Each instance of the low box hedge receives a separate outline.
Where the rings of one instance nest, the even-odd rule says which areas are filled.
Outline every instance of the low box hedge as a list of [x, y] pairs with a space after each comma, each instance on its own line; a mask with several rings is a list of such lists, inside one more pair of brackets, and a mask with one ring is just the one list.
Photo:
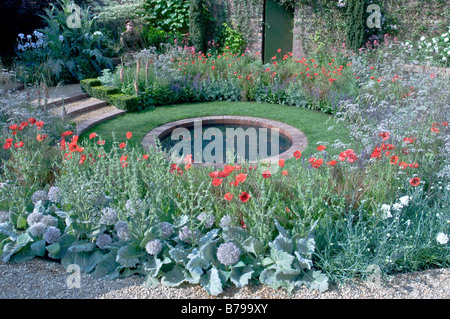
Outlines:
[[138, 111], [139, 107], [139, 102], [138, 97], [134, 95], [120, 94], [112, 94], [111, 96], [110, 94], [111, 104], [120, 109], [126, 110], [128, 112]]
[[94, 87], [101, 86], [101, 82], [99, 79], [95, 79], [95, 78], [93, 79], [85, 79], [80, 81], [81, 89], [83, 92], [87, 93], [92, 96], [92, 88]]
[[107, 86], [96, 86], [91, 88], [92, 94], [90, 95], [98, 99], [105, 101], [109, 104], [112, 104], [112, 100], [110, 98], [111, 95], [120, 93], [119, 92], [118, 88]]

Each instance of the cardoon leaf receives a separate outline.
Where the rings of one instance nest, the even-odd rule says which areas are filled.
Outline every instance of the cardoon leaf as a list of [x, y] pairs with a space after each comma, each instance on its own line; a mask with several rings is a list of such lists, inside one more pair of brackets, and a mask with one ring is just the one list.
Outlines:
[[209, 266], [210, 265], [205, 259], [198, 256], [197, 256], [190, 260], [186, 266], [190, 273], [194, 275], [195, 274], [199, 276], [203, 275], [204, 271], [205, 268], [206, 270]]
[[310, 258], [314, 252], [315, 248], [315, 242], [314, 238], [310, 237], [305, 237], [307, 238], [302, 238], [297, 241], [297, 251], [303, 256], [307, 258]]
[[284, 229], [275, 218], [274, 222], [276, 227], [279, 232], [280, 235], [286, 238], [290, 238], [290, 235], [287, 230]]
[[75, 253], [82, 252], [89, 252], [95, 249], [95, 244], [91, 242], [75, 242], [69, 247], [68, 251], [71, 252]]
[[176, 287], [182, 284], [186, 280], [182, 268], [178, 266], [175, 266], [172, 270], [168, 272], [162, 277], [161, 282], [163, 284], [169, 287]]
[[109, 274], [113, 273], [120, 264], [116, 262], [116, 256], [117, 256], [116, 252], [110, 252], [102, 257], [102, 258], [98, 263], [96, 268], [92, 275], [94, 278], [98, 278], [106, 276]]
[[277, 249], [272, 249], [271, 252], [271, 258], [275, 263], [276, 266], [281, 269], [290, 269], [291, 265], [295, 258], [295, 257], [283, 251], [275, 250]]
[[46, 249], [49, 253], [49, 257], [53, 258], [54, 259], [58, 259], [59, 257], [60, 251], [60, 247], [61, 249], [59, 242], [56, 242], [46, 247]]
[[175, 248], [174, 248], [169, 251], [170, 256], [172, 257], [175, 262], [180, 263], [186, 264], [188, 260], [187, 256], [188, 258], [189, 253], [181, 249]]
[[265, 250], [264, 244], [260, 241], [257, 239], [253, 237], [249, 237], [244, 241], [242, 243], [242, 247], [245, 251], [253, 254], [256, 256], [264, 252]]
[[222, 282], [219, 276], [219, 272], [218, 272], [217, 268], [213, 267], [208, 273], [207, 277], [204, 280], [203, 277], [201, 282], [206, 291], [210, 294], [214, 296], [216, 296], [223, 292], [223, 287]]
[[207, 262], [212, 263], [215, 259], [215, 252], [217, 248], [217, 245], [218, 241], [216, 240], [217, 241], [212, 241], [208, 243], [200, 248], [200, 252], [203, 257]]
[[144, 268], [148, 273], [148, 277], [157, 277], [163, 263], [160, 259], [152, 255], [149, 261], [144, 263]]
[[37, 256], [42, 257], [45, 255], [45, 248], [46, 244], [45, 240], [41, 240], [36, 242], [30, 245], [31, 249]]
[[139, 255], [134, 247], [130, 244], [123, 246], [119, 249], [117, 254], [116, 261], [123, 265], [125, 267], [131, 268], [136, 266], [139, 262]]
[[289, 253], [292, 253], [294, 248], [294, 246], [292, 242], [293, 241], [288, 238], [280, 235], [272, 242], [268, 245], [275, 249]]
[[247, 285], [248, 285], [249, 280], [251, 279], [254, 272], [253, 267], [252, 265], [248, 265], [244, 267], [234, 267], [232, 268], [230, 278], [237, 288], [241, 288]]
[[309, 272], [304, 275], [302, 279], [308, 288], [317, 290], [320, 292], [322, 292], [328, 289], [328, 280], [327, 276], [320, 271], [316, 271], [310, 270]]
[[12, 223], [7, 222], [3, 222], [5, 223], [0, 223], [0, 234], [2, 234], [8, 236], [14, 236], [15, 234]]

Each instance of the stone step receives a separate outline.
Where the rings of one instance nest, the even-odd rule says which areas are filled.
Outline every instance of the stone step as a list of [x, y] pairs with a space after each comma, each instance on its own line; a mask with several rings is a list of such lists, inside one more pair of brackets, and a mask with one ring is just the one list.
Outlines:
[[94, 98], [87, 98], [89, 99], [80, 100], [80, 101], [66, 106], [66, 112], [67, 116], [72, 117], [74, 117], [85, 113], [90, 112], [103, 107], [107, 106], [107, 102]]
[[124, 110], [120, 110], [113, 106], [106, 106], [96, 110], [82, 114], [72, 119], [76, 123], [77, 131], [77, 135], [80, 135], [94, 126], [105, 121], [109, 120], [121, 115], [125, 114], [127, 112]]

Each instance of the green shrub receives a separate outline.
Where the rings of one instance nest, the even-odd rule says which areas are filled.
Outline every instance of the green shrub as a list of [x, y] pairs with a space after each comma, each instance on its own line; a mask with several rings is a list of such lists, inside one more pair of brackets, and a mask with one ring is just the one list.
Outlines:
[[118, 89], [114, 87], [104, 86], [96, 86], [91, 88], [92, 94], [92, 96], [101, 100], [103, 100], [110, 104], [113, 102], [110, 96], [118, 93]]
[[118, 108], [121, 109], [125, 110], [129, 112], [137, 111], [139, 108], [139, 104], [138, 97], [133, 95], [121, 94], [113, 94], [109, 96], [111, 103], [112, 104]]
[[229, 26], [223, 22], [221, 31], [219, 37], [219, 44], [222, 51], [228, 50], [232, 53], [241, 54], [246, 49], [247, 44], [242, 34]]
[[102, 84], [100, 80], [96, 79], [83, 79], [85, 80], [81, 80], [80, 83], [82, 91], [87, 93], [90, 95], [92, 95], [92, 87], [100, 86]]
[[190, 25], [189, 26], [190, 39], [193, 45], [197, 51], [206, 52], [207, 42], [206, 36], [209, 17], [208, 10], [206, 6], [206, 2], [203, 0], [192, 0], [190, 5], [189, 18]]

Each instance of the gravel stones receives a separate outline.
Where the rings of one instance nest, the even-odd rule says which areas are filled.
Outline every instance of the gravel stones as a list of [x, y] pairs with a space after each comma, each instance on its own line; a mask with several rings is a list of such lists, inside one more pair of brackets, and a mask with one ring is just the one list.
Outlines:
[[95, 279], [87, 273], [81, 273], [80, 288], [70, 288], [67, 284], [70, 274], [60, 264], [36, 258], [28, 263], [20, 264], [4, 263], [0, 261], [0, 298], [15, 299], [446, 299], [450, 298], [450, 269], [440, 269], [394, 275], [391, 279], [384, 281], [378, 286], [374, 283], [355, 280], [343, 286], [331, 286], [329, 290], [322, 293], [303, 288], [290, 295], [284, 290], [275, 290], [265, 286], [257, 286], [252, 284], [241, 289], [233, 287], [225, 289], [224, 293], [216, 297], [210, 295], [199, 285], [192, 285], [184, 284], [177, 288], [171, 288], [160, 285], [152, 289], [143, 285], [144, 278], [139, 276], [132, 276], [128, 278], [115, 280]]

